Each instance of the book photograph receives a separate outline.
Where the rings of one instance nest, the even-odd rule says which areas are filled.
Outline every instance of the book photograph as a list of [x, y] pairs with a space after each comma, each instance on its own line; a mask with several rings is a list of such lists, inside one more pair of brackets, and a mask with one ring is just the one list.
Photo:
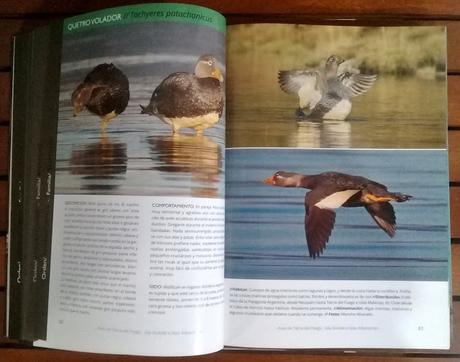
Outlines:
[[[227, 176], [226, 213], [226, 278], [352, 280], [448, 280], [449, 258], [448, 194], [443, 186], [447, 181], [445, 152], [436, 150], [316, 150], [279, 148], [267, 149], [232, 149], [227, 152], [227, 169], [238, 168], [238, 172], [229, 172]], [[304, 175], [320, 175], [309, 178]]]
[[170, 22], [133, 23], [85, 30], [77, 27], [78, 22], [74, 20], [64, 25], [62, 52], [59, 117], [57, 143], [56, 193], [161, 195], [211, 197], [223, 196], [224, 99], [225, 49], [224, 35], [221, 31], [201, 24]]
[[229, 32], [227, 73], [228, 91], [228, 117], [231, 121], [227, 128], [227, 147], [294, 147], [319, 148], [445, 148], [446, 126], [446, 36], [444, 27], [378, 27], [322, 26], [291, 24], [243, 24], [233, 26]]

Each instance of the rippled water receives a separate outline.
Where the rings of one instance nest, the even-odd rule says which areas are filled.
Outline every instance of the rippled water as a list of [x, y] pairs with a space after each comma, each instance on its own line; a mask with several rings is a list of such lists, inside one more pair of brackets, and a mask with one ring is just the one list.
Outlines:
[[[303, 150], [287, 149], [234, 149], [227, 151], [226, 226], [226, 277], [237, 278], [298, 279], [358, 279], [421, 280], [447, 280], [449, 250], [447, 157], [444, 151]], [[337, 171], [366, 177], [386, 185], [390, 191], [406, 193], [414, 196], [412, 200], [402, 203], [393, 203], [397, 219], [397, 232], [393, 239], [379, 229], [364, 208], [341, 208], [337, 210], [336, 223], [328, 244], [322, 256], [316, 259], [309, 258], [304, 231], [304, 203], [305, 189], [276, 187], [263, 184], [262, 180], [278, 170], [294, 171], [305, 174], [313, 174], [328, 171]]]
[[[204, 132], [204, 136], [196, 136], [193, 130], [181, 130], [180, 134], [172, 134], [171, 127], [153, 116], [141, 115], [139, 104], [147, 105], [154, 89], [168, 74], [177, 71], [192, 71], [199, 54], [215, 54], [223, 69], [225, 46], [223, 35], [209, 28], [190, 24], [149, 23], [91, 31], [74, 38], [70, 36], [64, 39], [61, 78], [57, 155], [56, 193], [81, 193], [100, 194], [222, 197], [224, 189], [223, 179], [224, 169], [224, 119]], [[74, 89], [96, 65], [111, 61], [126, 74], [130, 83], [130, 100], [126, 110], [110, 122], [106, 132], [101, 132], [99, 117], [84, 111], [74, 118], [70, 98]]]

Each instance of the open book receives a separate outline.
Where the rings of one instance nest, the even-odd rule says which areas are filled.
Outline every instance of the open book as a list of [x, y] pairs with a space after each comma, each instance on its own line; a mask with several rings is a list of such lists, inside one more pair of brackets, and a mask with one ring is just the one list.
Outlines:
[[33, 341], [36, 346], [92, 352], [165, 356], [204, 354], [224, 348], [447, 349], [450, 343], [450, 251], [446, 109], [445, 28], [435, 27], [351, 27], [283, 24], [246, 24], [226, 27], [223, 15], [194, 5], [146, 4], [103, 10], [71, 18], [14, 38], [14, 63], [9, 246], [8, 336]]

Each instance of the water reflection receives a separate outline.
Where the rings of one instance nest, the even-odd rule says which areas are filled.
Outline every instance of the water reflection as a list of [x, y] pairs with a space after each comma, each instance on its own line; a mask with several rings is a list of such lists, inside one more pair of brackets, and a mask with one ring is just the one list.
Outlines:
[[319, 120], [317, 121], [302, 121], [298, 122], [298, 127], [297, 132], [290, 134], [291, 139], [287, 142], [295, 147], [316, 148], [324, 147], [337, 148], [349, 148], [351, 143], [351, 124], [347, 121], [325, 120]]
[[72, 175], [77, 175], [81, 176], [81, 188], [85, 190], [114, 190], [120, 187], [124, 180], [127, 169], [127, 147], [126, 143], [119, 142], [104, 135], [102, 135], [99, 141], [91, 143], [73, 145], [69, 162], [69, 170]]
[[298, 106], [298, 100], [290, 95], [286, 94], [279, 88], [277, 76], [279, 70], [288, 67], [284, 63], [286, 57], [268, 57], [261, 54], [230, 56], [227, 66], [227, 147], [289, 147], [374, 148], [444, 148], [446, 136], [446, 85], [445, 78], [426, 79], [414, 76], [396, 76], [384, 75], [380, 76], [370, 91], [359, 97], [353, 98], [353, 105], [351, 113], [344, 123], [324, 122], [320, 124], [313, 122], [300, 124], [296, 119], [295, 110]]
[[150, 155], [152, 159], [161, 162], [154, 169], [160, 171], [175, 174], [189, 174], [193, 183], [191, 187], [191, 195], [202, 197], [215, 197], [219, 196], [219, 185], [220, 179], [219, 175], [223, 172], [223, 160], [221, 148], [212, 139], [202, 135], [194, 135], [180, 134], [176, 133], [168, 136], [150, 136], [146, 139], [150, 147]]

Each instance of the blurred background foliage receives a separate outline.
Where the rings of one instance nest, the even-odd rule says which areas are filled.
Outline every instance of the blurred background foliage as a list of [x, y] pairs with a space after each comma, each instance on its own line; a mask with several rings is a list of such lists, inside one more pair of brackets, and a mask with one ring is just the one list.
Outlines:
[[363, 73], [389, 74], [401, 76], [410, 75], [417, 75], [423, 78], [433, 78], [437, 76], [444, 76], [446, 59], [445, 39], [446, 35], [444, 27], [375, 27], [319, 26], [284, 24], [249, 24], [232, 26], [228, 32], [227, 52], [230, 59], [234, 55], [242, 56], [256, 52], [258, 56], [279, 57], [279, 64], [287, 68], [308, 68], [317, 66], [330, 55], [335, 54], [347, 59], [355, 58], [361, 62], [360, 68]]

